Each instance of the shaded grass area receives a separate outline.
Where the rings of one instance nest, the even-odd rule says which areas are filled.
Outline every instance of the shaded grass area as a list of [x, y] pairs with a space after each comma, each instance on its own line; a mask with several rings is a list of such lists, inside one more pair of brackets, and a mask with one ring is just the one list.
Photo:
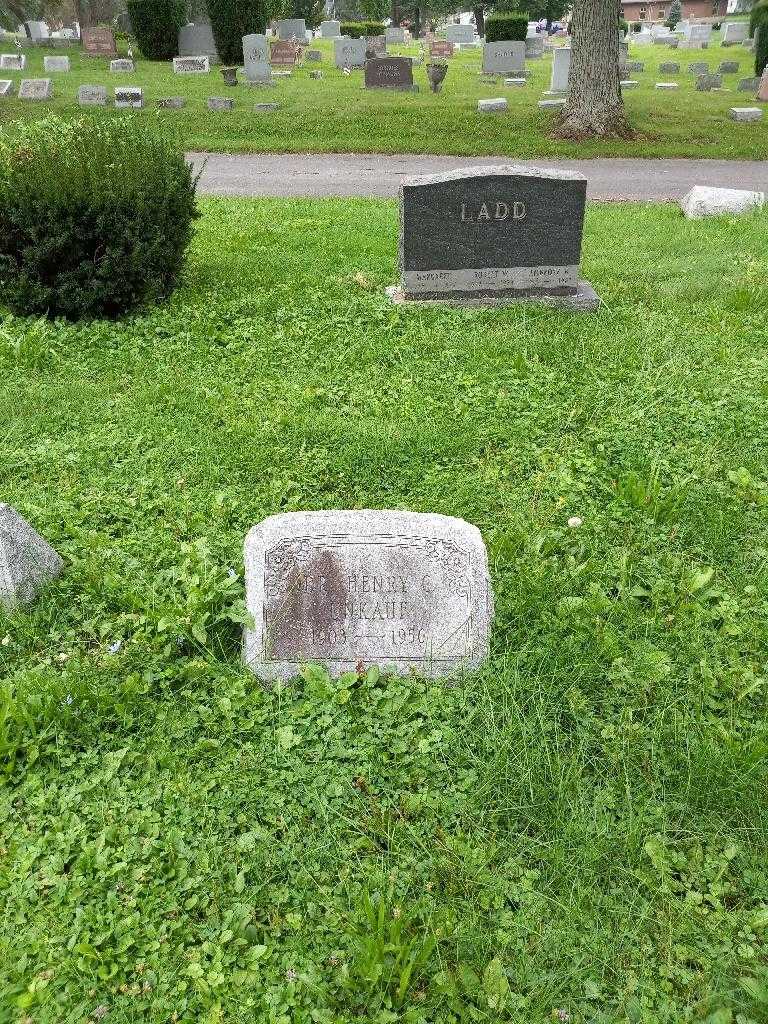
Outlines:
[[[429, 92], [424, 66], [414, 69], [419, 94], [364, 90], [362, 71], [346, 76], [334, 67], [331, 41], [317, 40], [324, 57], [321, 64], [306, 64], [271, 90], [243, 85], [227, 90], [217, 68], [208, 76], [174, 76], [171, 65], [138, 61], [135, 75], [110, 75], [107, 60], [90, 58], [71, 50], [73, 71], [68, 75], [53, 75], [55, 95], [51, 103], [35, 104], [7, 98], [0, 102], [0, 121], [14, 117], [36, 118], [51, 109], [68, 117], [82, 111], [77, 105], [77, 87], [82, 84], [106, 84], [112, 102], [115, 84], [143, 85], [148, 109], [138, 116], [160, 118], [169, 130], [179, 131], [187, 149], [230, 152], [367, 152], [484, 155], [588, 157], [625, 156], [765, 159], [768, 155], [768, 122], [738, 124], [728, 118], [729, 107], [755, 105], [754, 95], [735, 92], [740, 78], [754, 75], [754, 57], [742, 47], [713, 45], [705, 51], [630, 44], [630, 59], [645, 61], [645, 71], [629, 75], [641, 82], [638, 88], [626, 91], [625, 104], [638, 136], [635, 141], [566, 142], [549, 139], [553, 116], [536, 105], [550, 82], [551, 56], [527, 64], [532, 73], [524, 89], [480, 80], [481, 50], [463, 51], [454, 58], [440, 95]], [[722, 60], [739, 60], [740, 72], [725, 78], [726, 92], [699, 93], [695, 89], [695, 76], [687, 71], [688, 63], [704, 60], [714, 71]], [[509, 111], [503, 115], [479, 115], [476, 100], [502, 95], [508, 99]], [[155, 111], [158, 98], [175, 95], [187, 96], [187, 107], [180, 111]], [[235, 109], [230, 112], [208, 112], [205, 101], [211, 95], [235, 98]], [[27, 76], [42, 74], [44, 50], [29, 50]], [[279, 112], [254, 114], [254, 102], [279, 102]], [[656, 81], [678, 80], [681, 88], [673, 93], [653, 89]], [[680, 63], [680, 75], [658, 72], [658, 65], [666, 60]], [[309, 70], [323, 68], [323, 80], [309, 80]], [[394, 49], [416, 56], [417, 46]], [[111, 116], [122, 113], [111, 110], [89, 116]], [[7, 76], [19, 81], [24, 75], [11, 71]]]
[[[606, 302], [597, 315], [566, 315], [537, 307], [483, 311], [392, 307], [381, 294], [395, 276], [397, 210], [389, 201], [204, 201], [186, 283], [169, 305], [122, 322], [70, 326], [5, 317], [0, 325], [2, 492], [66, 557], [67, 570], [29, 612], [0, 620], [0, 751], [6, 782], [0, 793], [0, 1009], [5, 1020], [201, 1021], [547, 1021], [558, 1011], [574, 1021], [764, 1021], [768, 895], [765, 836], [767, 611], [766, 342], [768, 220], [764, 215], [688, 223], [676, 209], [621, 205], [588, 209], [583, 270]], [[293, 686], [265, 692], [239, 666], [242, 540], [250, 525], [278, 511], [331, 507], [405, 508], [459, 515], [479, 525], [488, 543], [497, 604], [492, 657], [486, 668], [451, 688], [366, 674], [332, 683], [314, 668]]]

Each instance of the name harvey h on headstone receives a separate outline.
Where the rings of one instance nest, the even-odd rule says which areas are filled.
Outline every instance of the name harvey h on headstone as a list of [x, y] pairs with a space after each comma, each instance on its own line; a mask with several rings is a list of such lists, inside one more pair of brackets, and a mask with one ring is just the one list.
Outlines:
[[366, 61], [365, 66], [365, 88], [375, 88], [408, 91], [415, 91], [411, 58], [405, 57], [387, 57], [383, 58], [373, 58]]
[[487, 656], [493, 605], [485, 546], [476, 527], [453, 517], [408, 512], [367, 510], [294, 513], [273, 516], [252, 529], [245, 540], [245, 568], [248, 612], [253, 616], [254, 628], [245, 633], [244, 654], [247, 665], [263, 680], [291, 679], [304, 661], [322, 662], [335, 677], [362, 664], [392, 667], [403, 676], [412, 670], [430, 677], [441, 677], [478, 666]]
[[401, 289], [389, 291], [394, 300], [506, 301], [523, 298], [540, 298], [568, 308], [591, 311], [600, 301], [588, 282], [578, 279], [586, 192], [586, 178], [580, 173], [515, 166], [471, 168], [404, 180], [400, 188], [400, 255]]

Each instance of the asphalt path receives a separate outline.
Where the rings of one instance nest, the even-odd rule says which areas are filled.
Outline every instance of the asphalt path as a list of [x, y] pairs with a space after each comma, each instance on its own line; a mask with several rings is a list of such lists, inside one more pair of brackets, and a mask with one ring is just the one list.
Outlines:
[[222, 196], [279, 197], [395, 197], [402, 178], [481, 165], [518, 164], [580, 171], [588, 178], [588, 198], [604, 201], [678, 201], [693, 185], [702, 185], [768, 191], [768, 161], [740, 161], [673, 159], [624, 159], [556, 160], [543, 158], [533, 161], [515, 161], [513, 157], [470, 158], [427, 155], [337, 154], [274, 154], [236, 155], [191, 153], [189, 157], [197, 167], [203, 168], [200, 184], [200, 193]]

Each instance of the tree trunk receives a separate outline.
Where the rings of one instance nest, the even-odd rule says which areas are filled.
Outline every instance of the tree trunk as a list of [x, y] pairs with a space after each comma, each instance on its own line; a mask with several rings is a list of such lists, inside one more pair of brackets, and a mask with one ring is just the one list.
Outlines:
[[480, 37], [484, 37], [485, 33], [484, 20], [484, 8], [480, 7], [473, 8], [473, 12], [475, 19], [475, 23], [477, 32]]
[[572, 34], [571, 45], [572, 50], [566, 105], [553, 133], [555, 137], [578, 140], [595, 137], [631, 138], [634, 133], [626, 117], [620, 88], [619, 67], [619, 45], [616, 0], [575, 0], [571, 23]]

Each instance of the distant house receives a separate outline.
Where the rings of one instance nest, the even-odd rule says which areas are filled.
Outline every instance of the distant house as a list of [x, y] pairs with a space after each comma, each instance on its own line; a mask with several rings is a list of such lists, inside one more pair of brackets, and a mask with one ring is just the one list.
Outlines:
[[[672, 0], [629, 0], [625, 0], [621, 5], [622, 16], [629, 22], [664, 22], [668, 16]], [[724, 16], [727, 12], [728, 0], [682, 0], [682, 20], [717, 18]]]

